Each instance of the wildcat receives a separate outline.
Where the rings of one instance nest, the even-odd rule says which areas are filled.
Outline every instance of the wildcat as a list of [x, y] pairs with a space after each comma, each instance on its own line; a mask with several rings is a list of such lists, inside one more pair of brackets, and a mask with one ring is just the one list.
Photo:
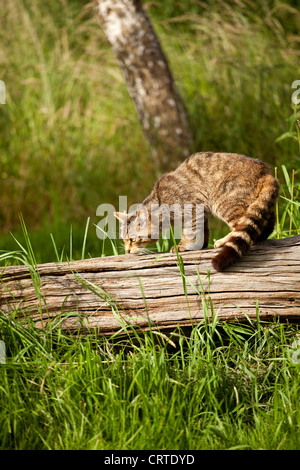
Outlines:
[[[176, 204], [182, 206], [189, 203], [194, 206], [201, 203], [204, 207], [204, 239], [203, 248], [207, 247], [209, 237], [208, 214], [213, 214], [225, 222], [232, 231], [214, 244], [215, 248], [223, 247], [212, 260], [212, 264], [216, 271], [224, 270], [246, 254], [253, 243], [267, 239], [274, 229], [275, 219], [275, 205], [279, 191], [279, 181], [273, 177], [267, 164], [258, 160], [242, 155], [227, 153], [202, 152], [193, 154], [177, 167], [175, 171], [162, 175], [156, 182], [150, 194], [144, 200], [141, 207], [146, 209], [144, 216], [139, 208], [135, 214], [114, 213], [122, 225], [126, 253], [138, 253], [146, 246], [154, 241], [150, 234], [152, 228], [151, 211], [150, 206], [166, 204], [170, 206]], [[186, 251], [190, 247], [194, 240], [187, 237], [183, 231], [182, 239], [178, 245], [178, 251]], [[135, 229], [138, 219], [147, 228], [141, 237], [139, 230]], [[156, 234], [155, 239], [159, 239], [160, 232]]]

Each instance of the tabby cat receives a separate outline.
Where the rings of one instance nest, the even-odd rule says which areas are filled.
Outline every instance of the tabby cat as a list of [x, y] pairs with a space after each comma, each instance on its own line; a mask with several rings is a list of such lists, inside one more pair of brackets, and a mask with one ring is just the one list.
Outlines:
[[[202, 204], [204, 208], [204, 239], [203, 248], [207, 247], [209, 236], [207, 214], [212, 214], [224, 221], [231, 229], [230, 233], [215, 243], [215, 248], [222, 248], [211, 261], [215, 271], [221, 271], [233, 264], [248, 251], [251, 245], [257, 241], [265, 240], [273, 232], [275, 221], [275, 205], [279, 190], [279, 181], [273, 177], [267, 164], [255, 159], [241, 155], [229, 153], [202, 152], [193, 154], [188, 158], [174, 171], [163, 175], [156, 182], [151, 192], [142, 203], [142, 207], [147, 209], [146, 221], [147, 231], [142, 237], [134, 228], [141, 213], [139, 209], [133, 214], [114, 213], [121, 223], [126, 253], [138, 253], [146, 246], [155, 240], [150, 236], [151, 228], [151, 206], [166, 204], [170, 206], [174, 204], [184, 205], [189, 203], [193, 205]], [[178, 246], [178, 251], [186, 251], [191, 245], [192, 240], [187, 238], [183, 232], [182, 238]], [[160, 234], [153, 238], [158, 239]]]

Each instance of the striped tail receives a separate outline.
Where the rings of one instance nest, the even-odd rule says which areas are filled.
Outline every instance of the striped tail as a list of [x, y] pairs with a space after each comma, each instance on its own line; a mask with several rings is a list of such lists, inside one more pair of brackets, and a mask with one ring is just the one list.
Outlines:
[[248, 252], [249, 248], [257, 241], [266, 240], [273, 230], [275, 223], [275, 214], [274, 210], [279, 191], [279, 181], [275, 179], [272, 175], [267, 174], [264, 178], [263, 186], [257, 198], [248, 208], [245, 214], [234, 225], [232, 232], [228, 234], [225, 238], [216, 243], [216, 247], [224, 246], [221, 250], [212, 260], [212, 266], [217, 271], [222, 271], [233, 264]]

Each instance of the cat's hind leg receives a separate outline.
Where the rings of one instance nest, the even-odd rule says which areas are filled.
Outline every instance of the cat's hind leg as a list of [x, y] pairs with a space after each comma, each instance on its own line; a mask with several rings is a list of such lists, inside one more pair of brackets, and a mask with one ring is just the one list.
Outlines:
[[232, 232], [231, 232], [224, 237], [218, 240], [217, 239], [215, 243], [214, 244], [214, 248], [219, 248], [223, 246], [229, 241], [232, 234]]
[[267, 240], [267, 239], [271, 234], [273, 232], [276, 220], [276, 217], [275, 212], [272, 212], [272, 213], [269, 218], [267, 223], [262, 232], [258, 238], [257, 241], [262, 241]]
[[234, 224], [230, 224], [229, 219], [227, 222], [233, 229], [231, 233], [227, 236], [226, 242], [218, 254], [212, 260], [212, 264], [216, 271], [221, 271], [225, 269], [247, 253], [249, 249], [256, 241], [266, 239], [270, 234], [274, 227], [275, 219], [274, 208], [276, 200], [278, 196], [279, 184], [271, 175], [267, 175], [265, 179], [264, 186], [259, 195], [247, 209], [243, 215], [235, 219]]

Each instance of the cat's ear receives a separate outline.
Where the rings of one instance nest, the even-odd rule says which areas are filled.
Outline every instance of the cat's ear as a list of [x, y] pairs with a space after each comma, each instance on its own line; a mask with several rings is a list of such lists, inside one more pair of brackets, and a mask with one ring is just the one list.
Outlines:
[[114, 212], [114, 215], [121, 223], [125, 223], [127, 221], [128, 215], [129, 214], [118, 212]]

